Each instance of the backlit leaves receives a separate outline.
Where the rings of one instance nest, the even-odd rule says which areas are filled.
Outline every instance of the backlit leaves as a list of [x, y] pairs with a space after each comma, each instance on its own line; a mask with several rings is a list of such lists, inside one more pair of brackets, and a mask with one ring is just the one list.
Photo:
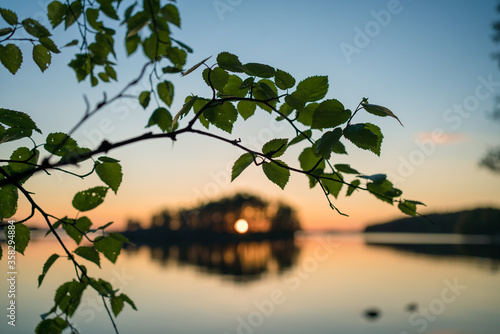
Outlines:
[[252, 154], [248, 153], [245, 153], [236, 160], [232, 168], [231, 181], [232, 181], [238, 177], [248, 166], [252, 164], [254, 160]]
[[42, 274], [39, 275], [38, 280], [38, 287], [40, 287], [42, 283], [45, 276], [50, 268], [54, 263], [60, 256], [57, 254], [52, 254], [47, 260], [44, 265], [43, 267]]
[[295, 79], [288, 73], [281, 70], [277, 69], [275, 75], [275, 79], [276, 86], [280, 89], [285, 90], [291, 88], [295, 85]]
[[313, 76], [308, 78], [307, 78], [300, 82], [297, 87], [296, 91], [300, 94], [301, 98], [308, 102], [312, 102], [317, 101], [325, 97], [329, 87], [328, 82], [328, 76]]
[[76, 249], [75, 249], [74, 253], [90, 261], [95, 263], [96, 265], [100, 267], [100, 260], [99, 253], [94, 249], [90, 247], [86, 246], [81, 246]]
[[369, 150], [379, 156], [380, 156], [380, 152], [383, 136], [379, 127], [370, 123], [362, 123], [358, 124], [349, 125], [344, 131], [344, 136], [354, 144], [358, 147], [367, 150]]
[[88, 211], [93, 209], [103, 203], [104, 199], [109, 188], [101, 186], [97, 186], [84, 191], [79, 192], [75, 195], [73, 199], [72, 204], [74, 208], [80, 211]]
[[95, 168], [96, 172], [100, 179], [112, 189], [116, 194], [119, 187], [122, 181], [122, 169], [121, 165], [117, 162], [109, 162], [101, 158], [95, 164]]
[[8, 69], [12, 74], [15, 74], [21, 66], [23, 59], [22, 53], [18, 46], [14, 44], [8, 44], [4, 46], [0, 44], [0, 60], [4, 67]]
[[128, 240], [119, 234], [111, 233], [107, 236], [103, 237], [97, 237], [94, 242], [94, 246], [97, 251], [101, 253], [113, 263], [115, 263], [121, 251], [123, 244]]
[[169, 81], [163, 81], [157, 85], [157, 90], [159, 98], [169, 106], [172, 104], [174, 96], [174, 88], [173, 84]]
[[[166, 108], [160, 107], [155, 110], [151, 116], [146, 127], [150, 127], [154, 125], [157, 125], [162, 131], [163, 132], [167, 132], [171, 130], [173, 123], [172, 115], [170, 113]], [[194, 99], [192, 99], [193, 101], [194, 103]]]
[[332, 131], [329, 131], [323, 134], [323, 136], [317, 141], [317, 145], [315, 145], [316, 149], [316, 154], [326, 159], [329, 159], [334, 147], [340, 139], [342, 135], [342, 128], [337, 128]]
[[278, 163], [282, 165], [281, 166], [273, 162], [266, 162], [262, 164], [262, 168], [264, 172], [268, 179], [277, 185], [283, 190], [289, 180], [290, 176], [290, 170], [286, 168], [287, 164], [280, 160], [274, 160]]
[[262, 150], [262, 152], [266, 157], [273, 158], [283, 155], [287, 147], [288, 141], [288, 139], [273, 139], [263, 145]]
[[70, 237], [79, 245], [83, 237], [83, 234], [87, 233], [90, 229], [92, 223], [89, 218], [84, 216], [79, 218], [75, 220], [66, 218], [62, 219], [62, 224], [63, 228]]
[[221, 52], [217, 57], [217, 62], [220, 68], [233, 72], [240, 73], [244, 71], [245, 69], [243, 65], [237, 56], [228, 52]]
[[5, 21], [10, 25], [16, 25], [18, 22], [18, 18], [16, 13], [11, 10], [3, 8], [0, 8], [0, 14]]
[[387, 108], [377, 105], [365, 103], [361, 104], [365, 110], [370, 113], [382, 117], [389, 116], [395, 118], [403, 127], [403, 124], [393, 112]]
[[43, 72], [47, 69], [51, 62], [51, 54], [49, 50], [44, 46], [40, 44], [33, 46], [33, 59], [42, 72]]
[[336, 127], [348, 121], [351, 116], [351, 112], [349, 110], [345, 110], [343, 105], [337, 100], [333, 99], [321, 102], [315, 110], [313, 115], [312, 124], [312, 128], [319, 129]]
[[[17, 212], [18, 202], [18, 190], [13, 184], [7, 184], [0, 187], [0, 220], [11, 217]], [[0, 181], [5, 180], [5, 177], [0, 173]], [[7, 232], [7, 229], [3, 230]]]

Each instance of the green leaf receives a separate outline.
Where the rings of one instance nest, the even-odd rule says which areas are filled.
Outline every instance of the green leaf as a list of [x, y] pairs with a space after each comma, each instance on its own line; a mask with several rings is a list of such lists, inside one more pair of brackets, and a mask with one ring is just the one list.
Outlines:
[[35, 330], [35, 334], [60, 334], [62, 333], [64, 329], [68, 327], [68, 325], [67, 321], [59, 317], [52, 319], [45, 319], [40, 322], [37, 326]]
[[171, 62], [177, 67], [181, 68], [185, 65], [186, 61], [187, 55], [186, 51], [177, 47], [169, 47], [167, 50], [167, 55]]
[[312, 102], [317, 101], [325, 97], [329, 87], [328, 80], [328, 76], [313, 76], [308, 78], [307, 78], [300, 82], [297, 87], [297, 91], [303, 98], [307, 102]]
[[100, 179], [113, 190], [116, 194], [119, 187], [122, 181], [123, 174], [121, 165], [117, 162], [96, 162], [95, 170]]
[[0, 108], [0, 122], [11, 127], [15, 127], [23, 129], [35, 130], [41, 134], [41, 130], [37, 127], [35, 123], [30, 116], [23, 112], [16, 111], [2, 108]]
[[120, 160], [119, 160], [105, 156], [102, 156], [97, 159], [103, 162], [114, 163], [120, 162]]
[[254, 83], [255, 79], [254, 77], [249, 77], [243, 81], [239, 87], [239, 89], [248, 89], [252, 87]]
[[176, 128], [178, 124], [178, 120], [183, 118], [184, 116], [188, 114], [191, 109], [195, 104], [197, 101], [203, 103], [204, 106], [205, 102], [202, 101], [204, 100], [198, 100], [196, 96], [190, 96], [186, 97], [185, 102], [182, 108], [181, 109], [175, 116], [171, 122], [171, 126], [170, 129], [166, 129], [172, 131]]
[[312, 132], [311, 130], [307, 130], [302, 133], [301, 133], [294, 138], [290, 141], [289, 146], [296, 144], [306, 139], [311, 138], [312, 134]]
[[[314, 175], [318, 175], [322, 174], [325, 167], [325, 162], [322, 157], [318, 165], [319, 158], [317, 157], [313, 148], [307, 146], [302, 152], [299, 156], [299, 160], [302, 170], [307, 171], [311, 171]], [[317, 183], [317, 179], [311, 176], [308, 176], [309, 180], [309, 184], [312, 189]], [[312, 169], [315, 165], [316, 167], [313, 171]]]
[[5, 36], [11, 33], [12, 33], [13, 29], [11, 28], [1, 28], [0, 31], [0, 36]]
[[[13, 228], [14, 233], [9, 235], [9, 231], [13, 231], [9, 228], [7, 226], [4, 230], [6, 240], [10, 240], [12, 235], [13, 235], [13, 238], [15, 246], [15, 250], [20, 253], [24, 255], [24, 252], [30, 240], [30, 230], [27, 226], [22, 223], [18, 223], [13, 225], [14, 229]], [[9, 217], [4, 217], [7, 218]]]
[[67, 5], [61, 3], [61, 2], [57, 1], [53, 1], [48, 5], [47, 10], [47, 16], [53, 28], [57, 27], [64, 19], [64, 17], [67, 11]]
[[163, 81], [157, 85], [157, 90], [159, 98], [169, 106], [171, 106], [174, 96], [174, 88], [173, 84], [169, 81]]
[[126, 40], [126, 43], [127, 55], [130, 55], [129, 56], [134, 53], [137, 49], [141, 41], [139, 36], [138, 35], [134, 35], [130, 37], [129, 36]]
[[[268, 179], [277, 185], [282, 189], [284, 189], [289, 180], [290, 176], [290, 170], [284, 167], [282, 167], [273, 162], [268, 163], [266, 162], [262, 164], [262, 168], [264, 172]], [[285, 166], [288, 166], [283, 161], [279, 160], [274, 160], [277, 162]]]
[[151, 92], [149, 91], [144, 91], [140, 93], [139, 98], [139, 102], [143, 108], [144, 109], [146, 109], [149, 104], [151, 95]]
[[76, 40], [71, 40], [73, 41], [69, 42], [62, 47], [67, 47], [74, 46], [78, 44], [78, 40], [74, 39]]
[[43, 38], [39, 38], [39, 42], [49, 50], [52, 52], [56, 53], [60, 53], [60, 51], [56, 45], [53, 41], [53, 40], [48, 37], [41, 37]]
[[411, 216], [415, 216], [417, 215], [416, 210], [416, 204], [405, 201], [398, 203], [398, 208], [404, 213]]
[[90, 247], [86, 246], [81, 246], [76, 249], [75, 249], [74, 253], [94, 263], [99, 267], [100, 267], [100, 259], [99, 254], [97, 251]]
[[[13, 184], [7, 184], [0, 187], [0, 220], [11, 217], [17, 212], [18, 202], [18, 190]], [[5, 180], [4, 176], [0, 174], [0, 181]]]
[[232, 168], [231, 182], [235, 180], [247, 167], [251, 165], [254, 161], [252, 154], [248, 153], [245, 153], [236, 160]]
[[88, 284], [82, 282], [82, 283], [73, 280], [73, 281], [65, 283], [58, 287], [56, 291], [54, 299], [55, 303], [63, 312], [71, 317], [74, 313], [78, 307], [80, 303], [82, 295]]
[[219, 67], [217, 67], [213, 69], [207, 68], [203, 71], [203, 78], [207, 84], [209, 86], [213, 86], [214, 90], [221, 91], [225, 87], [228, 81], [229, 77], [229, 76], [228, 72]]
[[112, 310], [115, 317], [122, 311], [124, 304], [124, 300], [121, 296], [115, 297], [117, 296], [113, 296], [110, 301]]
[[321, 182], [328, 192], [330, 194], [337, 198], [340, 192], [343, 185], [343, 180], [336, 174], [321, 174]]
[[124, 301], [128, 303], [134, 310], [138, 310], [137, 309], [133, 301], [126, 295], [122, 293], [121, 295], [120, 293], [120, 297], [124, 299]]
[[248, 63], [244, 65], [245, 71], [245, 73], [251, 76], [254, 76], [264, 78], [269, 78], [274, 77], [275, 73], [275, 69], [272, 67], [268, 65], [257, 63]]
[[160, 107], [162, 108], [157, 108], [153, 113], [150, 118], [147, 126], [145, 127], [150, 127], [154, 125], [158, 125], [163, 132], [166, 132], [172, 129], [172, 116], [169, 111], [165, 108]]
[[317, 129], [329, 128], [333, 128], [338, 126], [348, 121], [351, 116], [350, 110], [345, 110], [343, 105], [339, 101], [335, 99], [332, 99], [321, 102], [319, 106], [315, 109], [312, 121], [312, 128]]
[[233, 72], [239, 73], [244, 72], [245, 69], [243, 65], [239, 60], [237, 56], [228, 52], [221, 52], [217, 57], [217, 62], [220, 68]]
[[380, 183], [368, 183], [367, 186], [368, 191], [374, 195], [379, 199], [388, 203], [392, 205], [394, 200], [392, 198], [401, 196], [402, 191], [398, 189], [393, 187], [393, 185], [390, 181], [386, 180]]
[[69, 8], [66, 12], [65, 19], [65, 29], [69, 28], [72, 24], [74, 24], [81, 14], [82, 12], [82, 5], [81, 1], [77, 0], [75, 0], [70, 4]]
[[313, 120], [313, 116], [315, 111], [319, 105], [318, 103], [311, 103], [306, 106], [305, 107], [298, 110], [297, 111], [297, 121], [309, 127], [312, 125]]
[[256, 108], [257, 104], [255, 102], [251, 101], [241, 100], [243, 101], [239, 101], [237, 105], [237, 109], [239, 113], [243, 118], [245, 120], [254, 115]]
[[349, 125], [345, 130], [343, 135], [358, 147], [367, 150], [371, 151], [380, 157], [380, 152], [383, 136], [380, 129], [375, 125], [368, 123], [358, 123], [360, 124]]
[[242, 83], [242, 79], [235, 75], [230, 75], [228, 81], [228, 82], [224, 88], [221, 92], [222, 94], [231, 96], [240, 97], [244, 97], [246, 96], [248, 92], [248, 88], [240, 88], [240, 87]]
[[358, 179], [352, 181], [347, 190], [346, 196], [348, 197], [352, 195], [352, 194], [357, 188], [360, 184], [360, 180], [356, 180]]
[[146, 12], [142, 11], [133, 15], [127, 22], [127, 27], [128, 29], [126, 37], [128, 41], [129, 37], [135, 36], [148, 24], [150, 20], [150, 16]]
[[306, 101], [305, 96], [300, 93], [296, 91], [291, 94], [286, 96], [285, 98], [285, 102], [292, 108], [297, 110], [300, 111], [304, 108]]
[[109, 188], [101, 186], [97, 186], [84, 191], [79, 192], [73, 197], [72, 204], [74, 208], [80, 211], [88, 211], [93, 209], [103, 203], [104, 199]]
[[51, 34], [47, 28], [46, 28], [41, 24], [37, 21], [31, 18], [27, 18], [22, 21], [22, 24], [26, 31], [27, 32], [31, 35], [37, 38], [39, 38], [51, 36]]
[[[12, 177], [16, 174], [20, 174], [31, 170], [35, 168], [35, 164], [37, 163], [39, 155], [39, 151], [35, 150], [33, 151], [25, 147], [20, 147], [13, 152], [10, 158], [10, 161], [8, 165], [10, 169]], [[32, 175], [29, 175], [18, 181], [22, 185]], [[14, 161], [20, 161], [18, 162], [12, 162]]]
[[117, 79], [117, 75], [115, 71], [112, 66], [106, 65], [104, 69], [105, 69], [106, 74], [112, 79], [116, 81]]
[[360, 178], [367, 179], [373, 181], [373, 183], [377, 184], [381, 184], [388, 179], [386, 174], [375, 174], [373, 175], [361, 175], [357, 176]]
[[205, 118], [212, 124], [218, 128], [229, 133], [233, 132], [232, 131], [233, 125], [237, 118], [238, 114], [237, 110], [232, 103], [228, 102], [221, 104], [214, 107], [207, 109], [204, 113]]
[[360, 174], [358, 171], [350, 167], [350, 165], [346, 164], [335, 164], [334, 167], [337, 171], [349, 174]]
[[333, 148], [332, 152], [334, 153], [341, 154], [347, 154], [347, 152], [343, 143], [339, 141], [340, 142], [337, 142]]
[[362, 105], [365, 110], [370, 113], [382, 117], [389, 116], [395, 118], [403, 127], [403, 124], [393, 112], [387, 108], [378, 105], [363, 103]]
[[201, 66], [202, 65], [209, 59], [213, 56], [210, 56], [206, 58], [198, 63], [187, 70], [183, 72], [181, 76], [185, 76], [191, 73]]
[[262, 150], [263, 153], [266, 157], [271, 158], [279, 157], [279, 156], [283, 155], [288, 146], [288, 139], [272, 139], [263, 145]]
[[44, 46], [40, 44], [33, 46], [33, 59], [43, 73], [46, 70], [51, 63], [51, 54], [49, 50]]
[[70, 237], [78, 244], [81, 242], [83, 235], [89, 231], [92, 223], [89, 218], [84, 216], [76, 220], [70, 219], [66, 219], [68, 218], [62, 220], [63, 228]]
[[83, 148], [77, 147], [72, 151], [67, 153], [60, 159], [60, 163], [76, 164], [79, 162], [89, 159], [91, 157], [87, 154], [92, 151], [91, 150], [87, 148]]
[[0, 8], [0, 14], [5, 21], [10, 25], [16, 25], [18, 22], [18, 18], [16, 13], [11, 10], [3, 8]]
[[323, 134], [321, 138], [317, 141], [316, 150], [316, 154], [326, 159], [329, 159], [333, 150], [333, 148], [338, 141], [339, 141], [342, 136], [342, 130], [339, 126], [332, 131], [329, 131]]
[[64, 133], [52, 133], [47, 136], [46, 142], [43, 147], [49, 152], [58, 156], [63, 156], [77, 149], [78, 147], [77, 142], [71, 137]]
[[104, 254], [105, 257], [109, 259], [113, 263], [115, 263], [121, 251], [123, 242], [112, 235], [104, 237], [97, 237], [94, 242], [94, 248], [98, 251]]
[[14, 44], [8, 44], [5, 46], [0, 45], [0, 60], [3, 65], [13, 74], [17, 72], [21, 65], [23, 60], [22, 53], [18, 46]]
[[45, 276], [50, 268], [53, 264], [59, 257], [59, 255], [57, 254], [52, 254], [47, 260], [44, 265], [43, 267], [42, 274], [39, 275], [38, 280], [38, 287], [40, 287], [42, 283]]
[[276, 85], [279, 89], [284, 90], [291, 88], [295, 85], [295, 79], [288, 73], [281, 70], [277, 69], [275, 74], [275, 78], [274, 80], [276, 84]]
[[100, 11], [102, 12], [108, 17], [115, 20], [119, 20], [119, 18], [114, 7], [113, 8], [112, 2], [114, 2], [114, 0], [100, 0], [98, 1], [100, 4]]
[[166, 20], [170, 22], [180, 28], [181, 24], [180, 16], [178, 10], [176, 6], [172, 4], [166, 4], [161, 10], [162, 15], [164, 16]]

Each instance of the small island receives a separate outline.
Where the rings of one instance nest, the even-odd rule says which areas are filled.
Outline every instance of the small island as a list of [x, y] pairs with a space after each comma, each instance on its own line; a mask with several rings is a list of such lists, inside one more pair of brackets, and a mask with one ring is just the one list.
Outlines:
[[139, 222], [131, 220], [127, 223], [127, 229], [121, 233], [136, 244], [157, 244], [187, 242], [219, 242], [253, 240], [282, 239], [293, 238], [294, 234], [302, 228], [294, 210], [288, 205], [278, 202], [270, 203], [254, 195], [244, 193], [240, 193], [230, 197], [225, 197], [216, 201], [209, 202], [190, 209], [181, 209], [176, 211], [164, 210], [152, 217], [150, 226], [145, 228]]

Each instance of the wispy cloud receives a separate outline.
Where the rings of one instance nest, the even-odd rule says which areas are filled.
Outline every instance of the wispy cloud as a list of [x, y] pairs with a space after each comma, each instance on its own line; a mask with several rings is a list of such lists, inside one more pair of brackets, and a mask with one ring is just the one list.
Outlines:
[[431, 141], [437, 145], [442, 145], [458, 143], [468, 140], [468, 136], [463, 133], [447, 133], [425, 132], [421, 132], [416, 135], [417, 140], [421, 142], [426, 142]]

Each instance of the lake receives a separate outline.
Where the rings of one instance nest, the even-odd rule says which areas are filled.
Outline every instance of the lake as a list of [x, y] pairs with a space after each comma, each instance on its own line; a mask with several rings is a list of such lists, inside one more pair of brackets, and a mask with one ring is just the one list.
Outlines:
[[[90, 276], [105, 278], [133, 299], [139, 310], [134, 312], [127, 304], [116, 320], [120, 333], [208, 333], [212, 334], [295, 333], [335, 333], [406, 334], [421, 333], [444, 334], [498, 334], [500, 329], [500, 247], [483, 245], [484, 237], [469, 239], [453, 236], [424, 236], [417, 239], [413, 236], [377, 236], [321, 234], [301, 234], [294, 240], [249, 242], [222, 244], [173, 245], [153, 248], [144, 246], [123, 250], [115, 266], [102, 257], [102, 272], [94, 264], [86, 263]], [[51, 308], [55, 289], [64, 282], [73, 279], [74, 271], [70, 262], [62, 258], [58, 259], [47, 275], [42, 286], [37, 289], [37, 278], [46, 259], [53, 253], [63, 254], [54, 240], [39, 240], [31, 242], [25, 256], [17, 256], [17, 312], [16, 327], [9, 326], [4, 315], [0, 325], [0, 333], [32, 333], [42, 314]], [[73, 319], [81, 333], [114, 333], [113, 328], [95, 291], [86, 291]], [[6, 315], [7, 299], [7, 282], [4, 278], [0, 285], [2, 307]], [[4, 257], [0, 263], [1, 269], [7, 277], [6, 248], [4, 243]]]

